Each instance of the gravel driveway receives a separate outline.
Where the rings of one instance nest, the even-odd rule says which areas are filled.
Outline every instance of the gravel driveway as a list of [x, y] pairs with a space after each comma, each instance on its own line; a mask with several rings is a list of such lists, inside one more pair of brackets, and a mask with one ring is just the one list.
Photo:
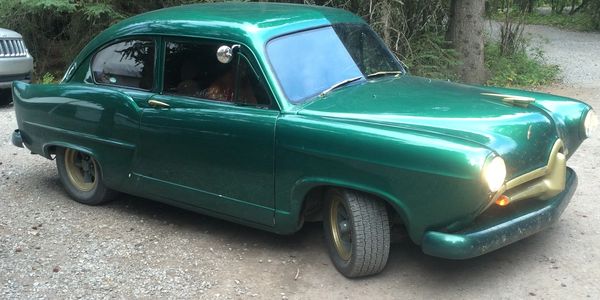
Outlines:
[[[600, 139], [596, 137], [585, 142], [568, 163], [580, 174], [580, 184], [572, 203], [555, 226], [530, 238], [479, 258], [463, 261], [448, 261], [427, 256], [407, 240], [393, 244], [387, 268], [380, 275], [358, 280], [348, 280], [336, 272], [327, 255], [319, 224], [310, 224], [293, 236], [279, 236], [211, 218], [135, 197], [123, 196], [108, 205], [93, 207], [78, 204], [69, 199], [60, 185], [54, 163], [10, 145], [7, 138], [16, 125], [12, 107], [0, 108], [0, 299], [44, 298], [220, 298], [227, 299], [250, 298], [282, 299], [349, 298], [389, 299], [472, 298], [505, 299], [509, 298], [600, 299], [600, 208], [598, 179], [600, 164]], [[569, 32], [533, 25], [529, 31], [541, 34], [549, 42], [542, 45], [552, 61], [563, 68], [567, 85], [550, 86], [547, 91], [579, 98], [600, 108], [599, 35]]]

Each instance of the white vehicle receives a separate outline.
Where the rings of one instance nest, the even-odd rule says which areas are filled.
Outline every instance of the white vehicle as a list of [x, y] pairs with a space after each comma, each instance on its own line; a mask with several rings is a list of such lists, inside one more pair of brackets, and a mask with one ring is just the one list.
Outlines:
[[0, 28], [0, 105], [8, 104], [11, 100], [11, 83], [16, 80], [29, 82], [33, 68], [33, 59], [28, 50], [20, 34], [10, 30]]

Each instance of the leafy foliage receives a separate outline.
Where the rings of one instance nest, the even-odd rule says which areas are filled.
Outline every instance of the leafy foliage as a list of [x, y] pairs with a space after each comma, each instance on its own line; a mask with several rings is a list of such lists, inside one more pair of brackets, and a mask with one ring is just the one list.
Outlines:
[[[521, 4], [531, 2], [531, 0], [489, 0], [487, 12], [492, 19], [503, 22], [508, 14], [512, 19], [521, 18], [525, 24], [546, 25], [566, 29], [580, 31], [595, 31], [600, 30], [600, 1], [596, 0], [555, 0], [533, 1], [533, 6]], [[507, 5], [507, 1], [512, 3]]]
[[109, 0], [104, 3], [88, 0], [4, 0], [0, 13], [0, 26], [15, 29], [24, 35], [28, 47], [36, 59], [35, 77], [50, 72], [57, 74], [61, 73], [76, 54], [93, 36], [110, 25], [127, 16], [125, 12], [116, 11]]
[[[16, 29], [24, 35], [30, 49], [36, 60], [36, 77], [46, 73], [60, 74], [86, 43], [102, 30], [124, 18], [147, 11], [170, 6], [192, 3], [214, 1], [170, 0], [128, 1], [123, 0], [4, 0], [5, 3], [0, 11], [0, 26]], [[283, 1], [287, 2], [299, 2], [345, 8], [365, 18], [382, 37], [394, 52], [411, 67], [411, 71], [416, 74], [441, 78], [455, 78], [453, 67], [456, 57], [443, 38], [447, 25], [448, 13], [447, 0], [420, 0], [346, 1], [340, 0], [316, 1]]]
[[502, 24], [500, 30], [500, 53], [504, 56], [512, 56], [522, 47], [524, 26], [524, 20], [525, 10], [518, 10], [516, 15], [511, 13], [511, 7], [516, 4], [514, 0], [506, 0], [502, 1], [502, 9], [504, 12], [501, 20]]
[[591, 21], [592, 27], [595, 30], [600, 31], [600, 1], [594, 1], [587, 5], [589, 5], [588, 12], [591, 17]]
[[537, 13], [533, 13], [525, 16], [525, 24], [547, 25], [565, 29], [580, 31], [590, 31], [600, 29], [596, 27], [593, 20], [594, 20], [591, 14], [583, 13], [578, 13], [574, 15], [559, 14], [543, 15]]
[[[139, 1], [117, 0], [2, 0], [0, 11], [0, 27], [14, 28], [23, 34], [30, 50], [36, 59], [36, 64], [34, 77], [42, 80], [49, 77], [43, 74], [53, 74], [59, 77], [79, 51], [90, 39], [109, 26], [127, 17], [148, 11], [171, 6], [200, 2], [215, 2], [210, 0], [153, 0]], [[396, 55], [408, 65], [413, 74], [436, 78], [457, 80], [455, 67], [460, 63], [457, 59], [457, 54], [444, 38], [448, 28], [450, 0], [295, 0], [283, 1], [279, 1], [331, 6], [346, 9], [364, 18], [384, 40]], [[507, 71], [508, 67], [497, 67], [502, 64], [492, 64], [492, 83], [500, 83], [500, 76], [509, 76], [512, 80], [507, 80], [509, 84], [533, 81], [526, 78], [522, 81], [516, 80], [512, 73]], [[588, 16], [596, 8], [596, 20], [600, 20], [600, 1], [593, 1], [583, 9]], [[543, 6], [553, 0], [513, 0], [516, 10], [525, 2]], [[501, 0], [487, 0], [488, 10], [499, 11]], [[505, 60], [509, 57], [527, 55], [520, 50], [502, 56], [496, 54], [497, 59]], [[493, 55], [497, 49], [488, 44], [486, 53]], [[515, 72], [526, 72], [530, 69], [511, 69]], [[578, 5], [587, 0], [574, 0]]]
[[457, 79], [454, 68], [458, 63], [457, 54], [444, 39], [447, 30], [449, 14], [449, 1], [439, 0], [407, 0], [403, 1], [395, 0], [366, 1], [330, 0], [328, 1], [304, 1], [309, 4], [327, 5], [346, 9], [364, 18], [398, 57], [408, 66], [412, 74], [443, 79]]
[[[403, 61], [410, 69], [412, 73], [425, 77], [446, 79], [453, 80], [459, 80], [455, 67], [460, 63], [457, 58], [457, 54], [455, 50], [450, 47], [449, 42], [446, 41], [443, 36], [432, 34], [425, 34], [415, 39], [410, 44], [409, 55], [406, 55]], [[416, 54], [411, 51], [416, 51]]]
[[496, 0], [494, 8], [499, 12], [495, 15], [497, 20], [501, 21], [500, 32], [500, 40], [497, 42], [488, 42], [485, 47], [485, 62], [486, 66], [490, 72], [491, 76], [487, 83], [491, 85], [510, 86], [534, 86], [547, 84], [556, 81], [560, 70], [557, 66], [545, 64], [542, 50], [538, 48], [532, 49], [529, 45], [529, 41], [523, 37], [524, 24], [527, 23], [529, 16], [533, 15], [534, 7], [536, 1], [528, 0]]
[[485, 62], [487, 67], [492, 75], [486, 84], [497, 86], [536, 86], [549, 84], [557, 80], [560, 71], [558, 66], [545, 64], [543, 53], [540, 49], [535, 49], [528, 51], [525, 43], [513, 53], [509, 55], [502, 54], [501, 45], [497, 42], [486, 43], [485, 52]]
[[42, 77], [41, 83], [44, 84], [50, 84], [55, 83], [55, 78], [53, 74], [49, 73], [45, 73]]

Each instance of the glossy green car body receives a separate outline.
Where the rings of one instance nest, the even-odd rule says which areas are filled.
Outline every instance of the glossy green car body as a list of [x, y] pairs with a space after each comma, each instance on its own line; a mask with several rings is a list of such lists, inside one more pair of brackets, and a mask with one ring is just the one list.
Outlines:
[[[358, 190], [380, 198], [406, 227], [412, 240], [430, 254], [450, 258], [465, 258], [485, 253], [524, 237], [548, 225], [552, 218], [539, 212], [546, 208], [557, 218], [568, 201], [577, 183], [574, 171], [567, 169], [564, 191], [545, 200], [529, 199], [527, 208], [497, 213], [498, 217], [488, 222], [484, 219], [499, 194], [491, 191], [481, 175], [485, 166], [492, 157], [501, 156], [506, 163], [505, 191], [515, 178], [540, 179], [547, 173], [555, 145], [560, 140], [560, 152], [568, 158], [586, 138], [584, 120], [591, 108], [582, 102], [552, 95], [507, 89], [469, 86], [405, 75], [372, 78], [337, 90], [299, 105], [288, 102], [266, 55], [266, 44], [272, 39], [289, 33], [341, 23], [365, 24], [363, 20], [345, 11], [320, 7], [257, 3], [251, 4], [220, 4], [185, 6], [147, 13], [125, 20], [102, 33], [85, 47], [70, 67], [61, 83], [50, 85], [31, 85], [16, 81], [13, 89], [20, 139], [34, 153], [50, 158], [57, 147], [66, 147], [90, 154], [98, 161], [106, 186], [114, 190], [149, 198], [277, 233], [288, 234], [300, 229], [306, 217], [320, 207], [323, 188], [334, 186]], [[269, 107], [261, 108], [172, 96], [163, 93], [164, 40], [172, 37], [208, 39], [240, 44], [249, 51], [252, 63], [275, 101]], [[146, 91], [95, 84], [91, 78], [90, 61], [96, 51], [113, 42], [128, 37], [149, 37], [158, 44], [153, 89]], [[492, 233], [480, 234], [498, 224], [503, 228], [501, 233], [512, 238], [490, 241]], [[151, 99], [170, 104], [168, 109], [156, 109], [147, 103]], [[535, 98], [531, 104], [510, 102], [510, 97]], [[537, 219], [521, 220], [533, 212], [537, 213]]]

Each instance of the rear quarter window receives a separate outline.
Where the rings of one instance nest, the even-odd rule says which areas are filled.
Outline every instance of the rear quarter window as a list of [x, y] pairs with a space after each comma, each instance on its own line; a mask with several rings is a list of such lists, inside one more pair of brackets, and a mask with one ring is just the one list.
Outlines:
[[110, 45], [97, 52], [93, 58], [91, 67], [94, 80], [96, 83], [110, 85], [128, 87], [147, 90], [152, 90], [154, 78], [155, 43], [151, 40], [127, 40]]

